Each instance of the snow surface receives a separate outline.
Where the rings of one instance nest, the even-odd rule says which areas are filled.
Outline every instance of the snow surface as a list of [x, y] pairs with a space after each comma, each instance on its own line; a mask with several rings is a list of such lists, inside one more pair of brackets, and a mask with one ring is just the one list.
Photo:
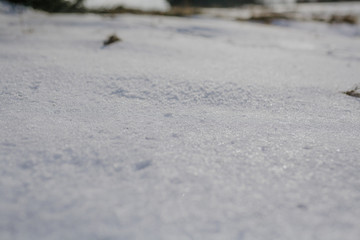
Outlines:
[[[274, 239], [281, 240], [296, 239], [357, 240], [360, 235], [360, 126], [360, 100], [341, 93], [359, 83], [360, 42], [358, 36], [345, 35], [324, 29], [320, 33], [306, 28], [282, 27], [199, 17], [188, 18], [124, 15], [113, 17], [90, 15], [51, 15], [28, 11], [21, 14], [10, 14], [3, 5], [0, 17], [0, 240], [127, 239]], [[124, 41], [102, 48], [102, 41], [114, 32]]]
[[170, 9], [170, 4], [165, 0], [85, 0], [84, 5], [89, 8], [96, 8], [103, 7], [108, 8], [122, 6], [128, 8], [135, 9], [139, 9], [147, 11], [166, 11]]
[[[211, 17], [217, 17], [227, 19], [248, 19], [255, 16], [260, 16], [265, 14], [274, 13], [286, 13], [285, 17], [286, 16], [291, 16], [296, 19], [303, 21], [310, 21], [313, 19], [317, 19], [328, 20], [335, 15], [342, 16], [346, 16], [348, 15], [356, 17], [360, 23], [360, 2], [342, 2], [320, 3], [281, 4], [267, 4], [267, 6], [257, 5], [250, 5], [239, 8], [202, 8], [202, 14]], [[359, 28], [359, 24], [357, 27]]]

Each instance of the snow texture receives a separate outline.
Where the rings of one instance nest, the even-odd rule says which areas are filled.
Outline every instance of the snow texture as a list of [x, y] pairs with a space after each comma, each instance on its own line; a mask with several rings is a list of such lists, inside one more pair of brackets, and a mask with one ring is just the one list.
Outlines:
[[166, 11], [170, 9], [170, 4], [166, 1], [168, 0], [85, 0], [85, 6], [89, 8], [96, 8], [103, 7], [108, 8], [122, 6], [127, 8], [144, 10], [147, 11]]
[[[194, 239], [281, 240], [296, 239], [357, 240], [360, 235], [360, 126], [360, 100], [342, 93], [360, 82], [360, 44], [358, 36], [345, 35], [328, 30], [337, 27], [325, 25], [320, 34], [309, 25], [305, 28], [284, 27], [206, 18], [182, 18], [124, 15], [112, 17], [93, 15], [51, 15], [30, 11], [13, 13], [2, 4], [0, 21], [0, 240], [36, 240], [155, 239]], [[115, 32], [123, 41], [104, 47], [102, 41]]]

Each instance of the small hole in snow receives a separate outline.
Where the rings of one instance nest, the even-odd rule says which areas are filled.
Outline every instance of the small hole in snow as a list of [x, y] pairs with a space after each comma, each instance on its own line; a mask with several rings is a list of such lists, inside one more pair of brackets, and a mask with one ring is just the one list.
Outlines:
[[152, 162], [151, 160], [145, 160], [147, 161], [142, 161], [138, 163], [135, 164], [135, 170], [137, 171], [142, 170], [150, 166]]

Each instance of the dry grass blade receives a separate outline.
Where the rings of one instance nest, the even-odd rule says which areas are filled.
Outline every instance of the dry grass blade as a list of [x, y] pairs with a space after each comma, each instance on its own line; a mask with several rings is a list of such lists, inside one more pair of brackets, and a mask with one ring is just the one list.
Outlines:
[[116, 42], [118, 42], [122, 40], [115, 34], [114, 34], [110, 36], [103, 42], [104, 47], [105, 46], [115, 43]]
[[350, 96], [360, 98], [360, 87], [358, 86], [355, 87], [351, 90], [344, 92], [343, 93]]

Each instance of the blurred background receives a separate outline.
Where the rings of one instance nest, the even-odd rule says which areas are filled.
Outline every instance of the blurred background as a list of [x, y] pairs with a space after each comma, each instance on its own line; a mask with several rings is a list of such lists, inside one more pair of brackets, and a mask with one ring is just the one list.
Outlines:
[[61, 9], [75, 9], [83, 7], [88, 7], [92, 8], [97, 7], [118, 7], [120, 6], [132, 8], [149, 9], [165, 10], [171, 7], [237, 7], [251, 4], [262, 5], [283, 4], [287, 4], [323, 2], [356, 2], [353, 0], [345, 0], [347, 1], [339, 0], [4, 0], [6, 1], [18, 4], [22, 4], [35, 7], [36, 8], [43, 8], [52, 10]]
[[[360, 13], [360, 1], [324, 0], [0, 0], [0, 2], [4, 2], [19, 6], [23, 5], [49, 12], [55, 13], [60, 12], [67, 13], [71, 12], [82, 13], [89, 13], [112, 14], [122, 13], [147, 14], [173, 16], [191, 16], [198, 15], [242, 21], [254, 21], [269, 24], [279, 23], [278, 20], [287, 21], [313, 21], [334, 24], [338, 24], [359, 25]], [[358, 28], [356, 28], [356, 35], [358, 34]]]

